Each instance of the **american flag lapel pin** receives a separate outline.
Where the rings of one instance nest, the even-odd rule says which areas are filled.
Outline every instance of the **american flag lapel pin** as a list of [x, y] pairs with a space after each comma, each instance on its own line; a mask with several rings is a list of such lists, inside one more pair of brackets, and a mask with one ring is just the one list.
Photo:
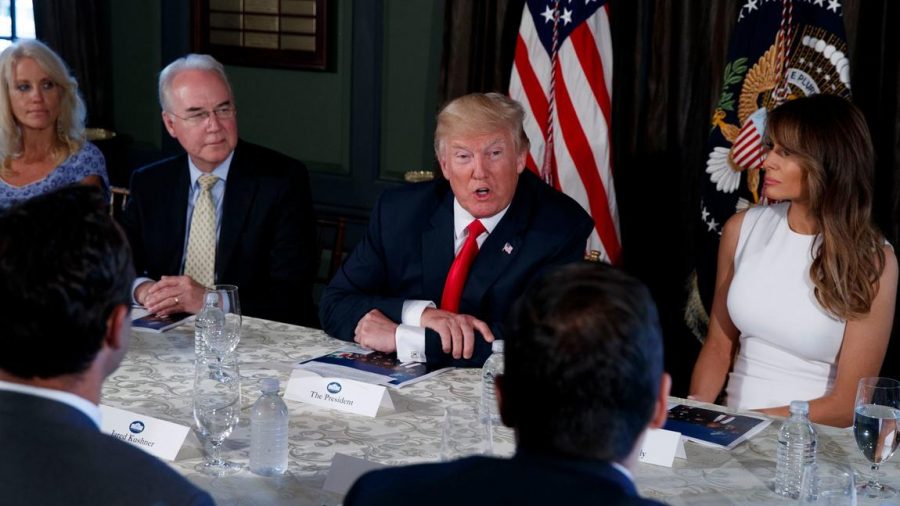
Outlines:
[[507, 242], [505, 244], [502, 249], [504, 253], [508, 254], [508, 255], [512, 253], [513, 249], [513, 248], [511, 244]]

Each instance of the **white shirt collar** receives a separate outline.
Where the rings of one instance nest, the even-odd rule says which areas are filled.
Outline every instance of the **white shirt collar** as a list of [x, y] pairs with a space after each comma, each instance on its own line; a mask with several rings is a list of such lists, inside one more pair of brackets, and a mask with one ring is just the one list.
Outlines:
[[618, 462], [612, 461], [610, 463], [612, 467], [616, 469], [624, 475], [630, 482], [634, 483], [634, 478], [630, 470]]
[[[210, 172], [224, 182], [227, 178], [230, 169], [230, 165], [235, 151], [233, 150], [224, 161]], [[190, 175], [191, 187], [192, 189], [197, 183], [198, 178], [205, 173], [200, 170], [194, 163], [190, 156], [188, 156], [189, 171]]]
[[101, 419], [99, 407], [91, 402], [75, 394], [61, 390], [45, 388], [36, 386], [10, 382], [0, 381], [0, 390], [13, 392], [36, 396], [63, 403], [80, 411], [90, 418], [99, 430]]
[[[458, 200], [454, 197], [454, 239], [459, 240], [467, 234], [465, 230], [468, 225], [476, 219], [467, 211], [462, 207]], [[489, 235], [494, 229], [509, 209], [511, 202], [504, 209], [492, 216], [478, 219], [484, 226]]]

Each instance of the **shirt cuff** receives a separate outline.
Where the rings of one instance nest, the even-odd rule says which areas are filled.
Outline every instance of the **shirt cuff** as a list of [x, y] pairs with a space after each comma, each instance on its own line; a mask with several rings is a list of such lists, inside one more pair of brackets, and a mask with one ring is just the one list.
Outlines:
[[155, 281], [151, 278], [143, 277], [137, 277], [134, 281], [132, 285], [132, 292], [131, 290], [132, 298], [132, 304], [136, 306], [143, 306], [136, 300], [136, 291], [139, 286], [143, 283], [148, 281], [152, 282]]
[[400, 324], [397, 328], [395, 335], [397, 354], [398, 360], [404, 363], [409, 362], [426, 362], [425, 345], [425, 328], [417, 326], [413, 326], [404, 324]]
[[436, 308], [436, 304], [434, 302], [427, 300], [404, 300], [401, 315], [401, 324], [418, 327], [421, 326], [421, 316], [425, 309], [430, 308]]

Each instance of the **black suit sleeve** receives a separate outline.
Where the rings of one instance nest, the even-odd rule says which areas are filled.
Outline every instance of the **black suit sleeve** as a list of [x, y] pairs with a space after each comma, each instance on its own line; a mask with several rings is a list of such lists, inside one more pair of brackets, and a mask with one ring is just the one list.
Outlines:
[[331, 336], [347, 341], [353, 341], [356, 326], [360, 319], [372, 309], [377, 309], [394, 322], [401, 322], [404, 297], [389, 296], [383, 295], [388, 289], [390, 281], [389, 267], [383, 243], [382, 226], [381, 199], [373, 210], [369, 226], [365, 236], [337, 272], [322, 296], [319, 313], [323, 329]]
[[140, 195], [142, 194], [134, 189], [140, 186], [139, 174], [136, 172], [132, 174], [130, 182], [130, 195], [123, 212], [119, 218], [119, 222], [125, 233], [130, 245], [135, 269], [137, 276], [148, 276], [147, 271], [147, 263], [141, 227], [141, 215]]

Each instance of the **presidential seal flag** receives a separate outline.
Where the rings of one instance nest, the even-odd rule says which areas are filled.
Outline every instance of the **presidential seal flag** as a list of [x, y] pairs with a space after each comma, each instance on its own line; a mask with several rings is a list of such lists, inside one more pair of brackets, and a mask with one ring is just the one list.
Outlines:
[[576, 200], [594, 219], [595, 227], [586, 249], [598, 252], [599, 258], [617, 264], [621, 255], [620, 234], [611, 160], [610, 139], [612, 60], [608, 5], [604, 0], [580, 0], [575, 2], [554, 0], [528, 0], [524, 10], [517, 42], [510, 84], [510, 96], [522, 104], [526, 112], [524, 127], [530, 142], [527, 166], [547, 182]]
[[724, 72], [722, 93], [712, 116], [706, 165], [701, 176], [700, 228], [693, 301], [688, 306], [686, 320], [702, 337], [705, 309], [711, 305], [716, 273], [716, 257], [723, 224], [738, 210], [759, 204], [763, 199], [760, 173], [765, 158], [764, 139], [767, 112], [784, 101], [800, 96], [824, 93], [850, 98], [849, 60], [840, 0], [746, 0], [740, 9]]

